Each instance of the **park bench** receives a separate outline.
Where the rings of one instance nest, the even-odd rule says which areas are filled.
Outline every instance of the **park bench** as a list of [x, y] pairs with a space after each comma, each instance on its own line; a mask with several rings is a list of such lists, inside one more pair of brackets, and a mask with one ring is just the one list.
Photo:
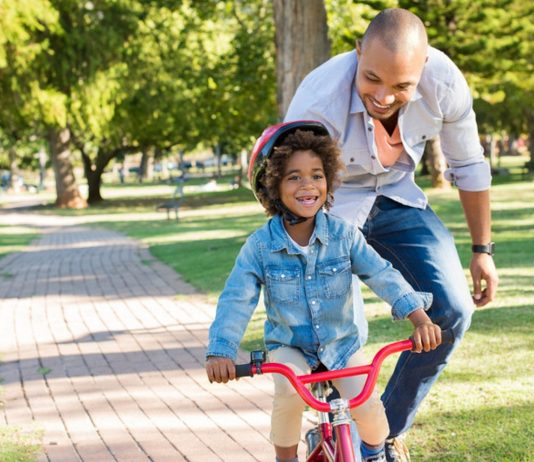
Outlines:
[[175, 215], [175, 220], [178, 221], [178, 212], [180, 207], [183, 200], [183, 180], [179, 179], [172, 196], [172, 198], [158, 205], [157, 208], [158, 211], [166, 211], [167, 215], [167, 220], [170, 220], [170, 214], [173, 210]]

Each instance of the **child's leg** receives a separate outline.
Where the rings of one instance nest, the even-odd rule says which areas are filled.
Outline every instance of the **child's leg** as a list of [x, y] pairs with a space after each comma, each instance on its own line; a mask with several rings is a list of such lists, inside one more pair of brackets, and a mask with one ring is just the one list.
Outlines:
[[[367, 401], [360, 406], [351, 410], [351, 414], [356, 423], [359, 435], [362, 441], [367, 445], [373, 447], [382, 445], [389, 433], [389, 428], [383, 404], [377, 392], [375, 390]], [[366, 379], [366, 375], [357, 376], [334, 380], [334, 384], [338, 390], [342, 398], [346, 399], [350, 399], [358, 395], [362, 389]], [[360, 349], [347, 361], [347, 367], [354, 367], [367, 364], [366, 359]]]
[[[278, 374], [273, 374], [273, 378], [275, 389], [273, 403], [273, 409], [271, 419], [271, 432], [270, 437], [271, 441], [275, 447], [277, 458], [281, 461], [291, 460], [297, 456], [297, 447], [300, 440], [302, 415], [305, 407], [305, 404], [286, 378]], [[285, 364], [289, 367], [298, 375], [309, 373], [309, 367], [302, 353], [297, 349], [282, 347], [269, 353], [269, 361], [281, 363]]]

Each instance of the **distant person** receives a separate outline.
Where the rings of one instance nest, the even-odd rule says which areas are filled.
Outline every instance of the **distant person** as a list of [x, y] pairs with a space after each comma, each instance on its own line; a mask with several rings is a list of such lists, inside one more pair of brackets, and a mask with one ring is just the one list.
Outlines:
[[[332, 370], [366, 364], [365, 358], [360, 350], [362, 344], [354, 316], [351, 274], [355, 274], [390, 305], [394, 319], [409, 319], [414, 325], [414, 337], [418, 352], [435, 349], [441, 343], [441, 331], [424, 312], [433, 299], [430, 294], [416, 292], [393, 267], [365, 242], [363, 235], [348, 223], [325, 212], [331, 206], [333, 192], [342, 166], [338, 147], [320, 123], [303, 121], [276, 125], [267, 129], [256, 143], [250, 163], [249, 176], [254, 193], [272, 219], [249, 237], [240, 252], [218, 302], [216, 316], [209, 332], [209, 344], [206, 356], [206, 370], [210, 381], [225, 382], [235, 378], [234, 363], [239, 345], [248, 323], [257, 305], [262, 286], [267, 319], [264, 328], [264, 340], [271, 361], [284, 363], [299, 375], [323, 365]], [[301, 418], [306, 405], [285, 378], [274, 374], [275, 389], [271, 425], [271, 438], [278, 462], [297, 462], [297, 448], [301, 432]], [[364, 461], [385, 462], [384, 445], [389, 429], [382, 402], [376, 392], [365, 404], [351, 411], [362, 440], [361, 449]], [[333, 381], [343, 398], [349, 399], [359, 394], [365, 381], [365, 377], [357, 376]]]
[[[444, 367], [470, 324], [473, 306], [484, 306], [495, 298], [498, 279], [493, 259], [494, 245], [491, 241], [490, 189], [491, 175], [480, 145], [470, 91], [464, 77], [455, 65], [445, 54], [429, 46], [425, 27], [419, 18], [407, 10], [394, 8], [382, 11], [372, 20], [356, 50], [336, 56], [310, 73], [299, 87], [290, 105], [285, 120], [316, 119], [322, 122], [342, 149], [342, 156], [348, 172], [336, 194], [332, 214], [342, 217], [361, 229], [369, 244], [383, 257], [393, 264], [414, 288], [434, 294], [434, 301], [428, 315], [444, 329], [452, 329], [456, 337], [455, 345], [445, 344], [428, 355], [402, 354], [382, 397], [389, 421], [390, 433], [386, 446], [388, 461], [408, 461], [409, 453], [401, 437], [411, 426], [421, 402]], [[414, 172], [421, 159], [426, 141], [436, 136], [440, 137], [443, 151], [449, 167], [444, 176], [457, 186], [471, 236], [473, 253], [470, 265], [474, 292], [472, 297], [451, 235], [429, 206], [425, 195], [414, 181]]]

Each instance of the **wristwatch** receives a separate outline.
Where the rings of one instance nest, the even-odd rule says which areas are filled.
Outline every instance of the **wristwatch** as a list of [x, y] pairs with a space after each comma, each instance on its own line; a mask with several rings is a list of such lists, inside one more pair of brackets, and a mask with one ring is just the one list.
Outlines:
[[491, 242], [489, 243], [485, 245], [472, 245], [472, 252], [475, 253], [485, 253], [493, 257], [495, 249], [495, 242]]

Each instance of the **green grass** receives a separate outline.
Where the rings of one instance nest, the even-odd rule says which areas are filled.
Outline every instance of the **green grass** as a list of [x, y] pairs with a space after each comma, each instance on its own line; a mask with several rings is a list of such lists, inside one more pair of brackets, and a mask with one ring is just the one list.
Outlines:
[[[38, 234], [34, 229], [24, 226], [14, 226], [0, 225], [0, 259], [7, 254], [21, 250], [31, 242]], [[0, 274], [0, 277], [9, 277], [5, 274]]]
[[15, 427], [2, 427], [0, 430], [0, 461], [5, 462], [35, 462], [41, 450], [41, 431], [35, 431], [30, 434], [23, 433], [21, 430]]

